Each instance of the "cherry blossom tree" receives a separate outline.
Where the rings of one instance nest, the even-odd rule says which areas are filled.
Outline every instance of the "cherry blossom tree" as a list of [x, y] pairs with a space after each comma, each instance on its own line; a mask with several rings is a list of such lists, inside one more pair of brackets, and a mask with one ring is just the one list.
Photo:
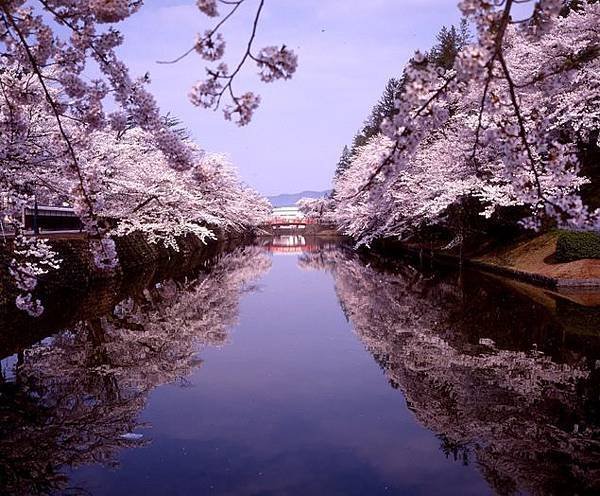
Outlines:
[[[6, 64], [17, 64], [33, 75], [41, 86], [39, 98], [44, 100], [55, 118], [71, 168], [78, 169], [78, 160], [69, 131], [62, 126], [66, 121], [74, 120], [84, 125], [87, 130], [103, 129], [109, 126], [120, 132], [128, 119], [155, 136], [158, 148], [166, 155], [172, 167], [182, 169], [189, 167], [189, 151], [165, 124], [153, 97], [145, 88], [150, 77], [132, 78], [127, 67], [117, 56], [116, 50], [125, 40], [115, 25], [139, 11], [143, 5], [143, 0], [95, 0], [87, 2], [68, 0], [35, 0], [29, 3], [19, 0], [4, 1], [0, 13], [4, 28], [0, 41], [4, 48], [3, 55]], [[253, 43], [264, 4], [261, 0], [257, 7], [247, 48], [237, 68], [230, 74], [222, 63], [217, 71], [208, 70], [209, 80], [216, 86], [224, 85], [220, 93], [201, 93], [220, 100], [227, 90], [233, 104], [225, 109], [226, 117], [238, 113], [242, 124], [247, 123], [258, 100], [257, 96], [247, 93], [238, 98], [232, 90], [233, 80], [248, 60], [255, 61], [260, 71], [260, 78], [266, 82], [290, 78], [296, 69], [296, 56], [286, 47], [265, 47], [254, 54]], [[200, 35], [188, 53], [195, 51], [205, 60], [212, 61], [220, 59], [224, 53], [224, 43], [220, 30], [246, 0], [228, 2], [214, 1], [197, 1], [198, 9], [210, 18], [219, 17], [219, 8], [230, 9], [212, 29]], [[100, 76], [88, 83], [84, 80], [91, 62], [99, 70]], [[120, 111], [106, 114], [105, 107], [109, 96], [119, 105]], [[19, 104], [18, 93], [13, 95], [15, 105]]]
[[[33, 172], [27, 160], [11, 162], [14, 175], [24, 177], [23, 189], [25, 199], [35, 184], [35, 194], [49, 204], [61, 204], [62, 200], [72, 198], [71, 191], [78, 189], [81, 179], [88, 196], [94, 202], [94, 214], [103, 224], [104, 237], [90, 240], [98, 267], [112, 268], [116, 262], [116, 250], [111, 236], [120, 236], [135, 232], [142, 232], [150, 242], [160, 242], [177, 250], [177, 238], [191, 233], [204, 241], [215, 238], [217, 231], [232, 233], [246, 231], [264, 222], [270, 211], [269, 202], [240, 181], [235, 170], [224, 155], [206, 153], [189, 140], [184, 143], [193, 164], [188, 170], [178, 171], [173, 169], [151, 133], [136, 127], [116, 133], [110, 130], [93, 132], [86, 135], [87, 145], [79, 151], [80, 176], [60, 174], [52, 160], [41, 162]], [[13, 258], [10, 264], [18, 289], [22, 291], [16, 305], [32, 314], [38, 315], [44, 310], [40, 300], [33, 296], [38, 277], [58, 268], [60, 262], [55, 252], [41, 239], [19, 235], [14, 240]], [[30, 119], [30, 128], [47, 134], [48, 141], [52, 140], [51, 126], [55, 122], [41, 113], [39, 120]], [[15, 202], [6, 202], [6, 210], [15, 213]], [[33, 105], [29, 116], [34, 115], [38, 105]], [[20, 208], [25, 204], [24, 200], [18, 204]], [[83, 207], [78, 213], [85, 215]]]
[[102, 207], [97, 210], [103, 217], [115, 219], [118, 225], [110, 232], [120, 236], [133, 232], [143, 232], [151, 242], [161, 242], [177, 250], [177, 238], [191, 233], [203, 240], [215, 237], [215, 229], [230, 233], [248, 230], [264, 222], [270, 211], [268, 201], [242, 183], [226, 155], [207, 153], [192, 143], [187, 143], [194, 165], [187, 171], [175, 171], [171, 168], [149, 133], [136, 128], [125, 132], [117, 138], [111, 133], [98, 132], [94, 134], [92, 143], [83, 154], [86, 159], [87, 169], [97, 174], [99, 184], [97, 189], [102, 192]]
[[[203, 239], [210, 236], [208, 228], [199, 223], [210, 223], [226, 229], [251, 226], [265, 211], [265, 202], [255, 193], [241, 184], [224, 158], [206, 157], [201, 160], [198, 148], [181, 139], [162, 116], [154, 98], [148, 91], [149, 74], [135, 78], [116, 52], [125, 41], [117, 26], [142, 9], [143, 0], [9, 0], [0, 4], [0, 17], [3, 28], [0, 34], [0, 98], [2, 102], [0, 113], [2, 219], [13, 219], [13, 226], [19, 233], [18, 214], [38, 194], [49, 201], [71, 204], [82, 221], [99, 269], [113, 269], [117, 263], [109, 216], [118, 214], [120, 232], [143, 230], [153, 239], [160, 237], [172, 244], [177, 235], [193, 232]], [[190, 99], [197, 104], [212, 98], [211, 108], [218, 108], [223, 98], [231, 100], [223, 109], [226, 118], [235, 118], [239, 125], [248, 124], [260, 98], [249, 92], [239, 95], [232, 90], [235, 77], [248, 62], [255, 62], [261, 80], [265, 82], [290, 78], [296, 70], [296, 56], [286, 46], [255, 49], [254, 42], [264, 5], [261, 0], [252, 21], [248, 44], [235, 69], [230, 72], [223, 63], [207, 72], [212, 93], [201, 90], [202, 82], [192, 89]], [[224, 53], [224, 42], [220, 29], [247, 0], [230, 1], [197, 1], [197, 8], [210, 19], [220, 18], [213, 28], [198, 36], [189, 53], [196, 52], [209, 63], [220, 59]], [[140, 149], [130, 136], [121, 142], [122, 134], [133, 126], [152, 150], [142, 163], [129, 162]], [[90, 150], [102, 153], [102, 147], [117, 142], [123, 157], [111, 168]], [[39, 303], [25, 293], [20, 303], [34, 314], [41, 310]], [[203, 205], [192, 216], [181, 215], [186, 207], [196, 207], [201, 193]], [[169, 183], [178, 186], [170, 202], [164, 197]], [[124, 180], [119, 183], [110, 173], [118, 170]], [[175, 174], [165, 169], [186, 173], [185, 177], [175, 180]], [[220, 184], [202, 184], [209, 176]], [[143, 187], [154, 193], [144, 199]], [[55, 256], [51, 250], [45, 250], [50, 260]], [[235, 204], [224, 206], [228, 199], [235, 199]], [[221, 172], [214, 170], [217, 164], [223, 165]], [[175, 209], [176, 199], [183, 203]], [[185, 190], [192, 184], [194, 192]]]
[[331, 200], [328, 196], [318, 198], [302, 198], [297, 203], [299, 210], [308, 218], [322, 224], [333, 224], [335, 221], [334, 213]]
[[525, 2], [533, 8], [528, 19], [513, 17], [514, 1], [493, 2], [474, 0], [460, 2], [461, 11], [475, 24], [479, 39], [459, 52], [452, 70], [443, 71], [418, 52], [406, 68], [402, 93], [397, 101], [397, 114], [383, 123], [380, 137], [376, 137], [357, 151], [350, 166], [335, 182], [339, 221], [345, 231], [365, 243], [377, 237], [398, 236], [425, 223], [437, 222], [448, 206], [467, 196], [479, 198], [483, 205], [482, 214], [488, 216], [501, 207], [515, 205], [527, 207], [531, 215], [522, 222], [527, 227], [538, 228], [544, 218], [551, 218], [561, 226], [577, 229], [598, 229], [600, 213], [585, 206], [577, 193], [587, 180], [581, 176], [577, 152], [578, 139], [596, 135], [599, 127], [597, 109], [599, 94], [599, 41], [600, 6], [596, 3], [585, 3], [565, 16], [559, 16], [564, 2], [553, 0]]

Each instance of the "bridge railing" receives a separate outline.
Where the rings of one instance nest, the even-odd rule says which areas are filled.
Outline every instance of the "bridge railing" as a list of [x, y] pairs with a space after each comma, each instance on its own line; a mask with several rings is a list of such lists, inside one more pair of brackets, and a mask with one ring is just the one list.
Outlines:
[[304, 226], [313, 225], [318, 226], [325, 229], [337, 229], [336, 225], [328, 221], [321, 220], [312, 218], [298, 218], [292, 219], [289, 217], [272, 217], [262, 225], [266, 226]]
[[305, 224], [314, 224], [318, 223], [314, 219], [304, 218], [296, 218], [292, 219], [288, 217], [273, 217], [266, 222], [270, 225], [283, 225], [290, 224], [288, 225]]

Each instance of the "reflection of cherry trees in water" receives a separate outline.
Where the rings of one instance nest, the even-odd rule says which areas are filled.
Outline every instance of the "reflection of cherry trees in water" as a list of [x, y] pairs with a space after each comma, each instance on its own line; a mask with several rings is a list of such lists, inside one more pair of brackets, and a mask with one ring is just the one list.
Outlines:
[[270, 258], [259, 249], [246, 247], [225, 255], [216, 263], [211, 271], [193, 280], [169, 280], [145, 289], [140, 296], [121, 301], [110, 315], [81, 323], [29, 349], [22, 355], [13, 380], [0, 384], [0, 494], [32, 494], [67, 490], [68, 484], [63, 468], [96, 462], [113, 464], [120, 448], [143, 445], [146, 441], [132, 433], [139, 426], [137, 420], [151, 390], [162, 384], [185, 380], [200, 363], [198, 352], [202, 346], [226, 343], [229, 328], [236, 323], [240, 293], [252, 289], [251, 283], [270, 268]]
[[[317, 254], [306, 254], [299, 260], [302, 267], [329, 270], [333, 275], [340, 304], [361, 340], [386, 373], [392, 385], [402, 390], [408, 405], [420, 422], [439, 435], [444, 453], [466, 463], [476, 463], [492, 487], [500, 494], [512, 494], [524, 491], [536, 494], [586, 494], [600, 488], [600, 421], [597, 352], [590, 343], [573, 341], [571, 348], [553, 338], [554, 333], [560, 334], [560, 325], [547, 309], [509, 295], [501, 296], [499, 287], [485, 288], [483, 281], [466, 280], [459, 283], [455, 278], [431, 277], [404, 264], [392, 272], [383, 272], [361, 262], [355, 255], [337, 250], [328, 250]], [[547, 338], [549, 349], [540, 350], [522, 335]], [[599, 321], [597, 317], [590, 324], [596, 329]]]

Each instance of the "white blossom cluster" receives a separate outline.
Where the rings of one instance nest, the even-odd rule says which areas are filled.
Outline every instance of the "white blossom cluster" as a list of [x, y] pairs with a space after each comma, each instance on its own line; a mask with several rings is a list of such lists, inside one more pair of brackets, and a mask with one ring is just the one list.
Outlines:
[[57, 254], [48, 244], [45, 240], [34, 237], [26, 237], [20, 234], [14, 238], [13, 257], [9, 267], [9, 271], [15, 282], [17, 288], [20, 292], [16, 299], [16, 306], [31, 315], [37, 317], [43, 313], [44, 308], [40, 300], [32, 295], [39, 282], [39, 276], [46, 274], [50, 271], [58, 269], [61, 261]]
[[336, 222], [336, 217], [332, 202], [326, 196], [321, 198], [302, 198], [296, 203], [299, 209], [307, 218], [312, 219], [322, 225], [334, 225]]
[[[247, 92], [240, 96], [233, 99], [233, 103], [225, 107], [223, 111], [225, 119], [230, 120], [234, 120], [240, 126], [246, 125], [251, 121], [253, 113], [258, 107], [260, 103], [260, 96], [251, 92]], [[236, 120], [232, 117], [237, 114]]]
[[140, 5], [140, 2], [129, 2], [129, 0], [89, 0], [89, 8], [99, 22], [104, 23], [114, 23], [125, 19], [133, 13], [132, 5], [134, 9], [136, 5]]
[[241, 182], [235, 170], [225, 155], [208, 153], [189, 143], [193, 166], [187, 171], [176, 171], [171, 168], [163, 154], [153, 143], [152, 135], [139, 129], [127, 130], [118, 140], [113, 133], [95, 133], [88, 149], [84, 155], [90, 172], [99, 174], [98, 179], [103, 185], [102, 206], [96, 209], [103, 217], [118, 219], [117, 225], [109, 234], [124, 235], [134, 232], [143, 232], [150, 242], [161, 243], [177, 250], [177, 238], [192, 234], [205, 241], [215, 237], [214, 228], [229, 232], [241, 232], [263, 223], [269, 214], [270, 206], [264, 198]]
[[221, 33], [213, 33], [207, 30], [203, 35], [198, 35], [196, 40], [195, 49], [205, 60], [212, 61], [218, 60], [223, 57], [225, 50], [225, 42]]
[[200, 11], [210, 17], [215, 17], [219, 15], [217, 7], [217, 0], [197, 0], [197, 5]]
[[277, 79], [290, 79], [295, 72], [297, 67], [297, 56], [286, 47], [269, 46], [261, 49], [256, 58], [258, 66], [260, 70], [259, 76], [263, 82], [271, 82]]

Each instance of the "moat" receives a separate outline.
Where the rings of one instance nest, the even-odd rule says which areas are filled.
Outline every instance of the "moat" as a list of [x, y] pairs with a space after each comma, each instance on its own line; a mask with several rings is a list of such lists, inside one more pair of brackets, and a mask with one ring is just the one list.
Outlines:
[[433, 269], [411, 262], [361, 256], [335, 242], [316, 243], [296, 236], [233, 249], [185, 266], [133, 273], [118, 285], [109, 282], [82, 293], [56, 293], [46, 315], [35, 321], [16, 313], [2, 315], [0, 398], [0, 494], [184, 495], [197, 494], [234, 495], [599, 494], [600, 485], [600, 299], [597, 294], [563, 295], [475, 272]]

